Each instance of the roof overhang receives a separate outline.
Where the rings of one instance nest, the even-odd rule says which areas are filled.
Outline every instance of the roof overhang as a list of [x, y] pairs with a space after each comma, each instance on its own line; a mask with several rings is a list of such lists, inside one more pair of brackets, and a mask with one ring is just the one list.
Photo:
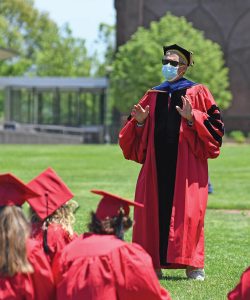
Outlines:
[[18, 54], [17, 52], [13, 50], [0, 47], [0, 60], [4, 60], [10, 58], [14, 56], [17, 56]]
[[0, 77], [0, 89], [8, 88], [15, 89], [22, 89], [22, 88], [26, 89], [47, 90], [54, 90], [56, 89], [70, 91], [81, 91], [99, 92], [104, 90], [108, 88], [108, 80], [106, 77], [96, 78], [90, 78], [82, 77], [78, 78], [60, 77]]

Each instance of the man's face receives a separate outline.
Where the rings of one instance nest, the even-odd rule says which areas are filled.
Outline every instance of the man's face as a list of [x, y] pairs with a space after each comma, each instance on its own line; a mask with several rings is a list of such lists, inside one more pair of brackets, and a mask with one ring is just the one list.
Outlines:
[[178, 67], [178, 68], [177, 72], [178, 76], [175, 80], [176, 80], [182, 77], [186, 71], [187, 69], [187, 64], [183, 61], [182, 57], [181, 57], [176, 53], [169, 53], [167, 52], [165, 56], [164, 54], [163, 61], [165, 64], [168, 63], [173, 66]]

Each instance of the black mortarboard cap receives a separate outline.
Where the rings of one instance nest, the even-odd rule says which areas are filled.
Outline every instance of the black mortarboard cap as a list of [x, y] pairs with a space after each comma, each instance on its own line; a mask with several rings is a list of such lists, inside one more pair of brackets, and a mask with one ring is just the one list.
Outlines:
[[167, 46], [163, 46], [164, 55], [165, 55], [167, 51], [171, 50], [175, 50], [181, 53], [186, 59], [188, 64], [187, 65], [189, 66], [194, 64], [194, 62], [192, 58], [192, 54], [194, 53], [183, 48], [176, 44], [172, 44], [174, 45]]

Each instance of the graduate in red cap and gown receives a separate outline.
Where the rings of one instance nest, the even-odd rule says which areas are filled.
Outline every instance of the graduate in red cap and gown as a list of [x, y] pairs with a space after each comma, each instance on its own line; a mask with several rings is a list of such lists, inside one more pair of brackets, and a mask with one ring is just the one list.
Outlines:
[[55, 299], [55, 288], [51, 268], [43, 251], [39, 243], [29, 239], [30, 230], [29, 225], [22, 211], [21, 206], [26, 199], [30, 199], [38, 196], [34, 191], [13, 175], [9, 174], [0, 174], [0, 300], [51, 300]]
[[133, 231], [133, 241], [141, 245], [152, 257], [154, 266], [161, 277], [161, 268], [186, 268], [188, 279], [204, 280], [204, 222], [208, 193], [208, 158], [216, 158], [219, 154], [224, 128], [219, 109], [212, 95], [206, 86], [190, 81], [183, 77], [188, 67], [193, 64], [191, 52], [175, 44], [163, 48], [164, 52], [162, 71], [166, 81], [148, 91], [133, 109], [129, 118], [119, 135], [119, 143], [126, 159], [135, 161], [143, 165], [138, 178], [134, 201], [144, 203], [144, 210], [135, 210], [135, 224]]
[[56, 253], [62, 249], [70, 242], [78, 236], [73, 230], [72, 226], [75, 219], [73, 214], [78, 205], [75, 201], [67, 202], [74, 196], [70, 190], [52, 168], [48, 168], [30, 182], [27, 184], [30, 188], [40, 195], [40, 196], [28, 199], [27, 201], [30, 205], [31, 209], [31, 218], [32, 228], [31, 237], [41, 243], [43, 247], [48, 259], [51, 264]]
[[248, 267], [242, 275], [239, 283], [228, 295], [228, 300], [249, 300], [250, 298], [250, 266], [249, 269]]
[[168, 292], [160, 286], [156, 275], [153, 268], [151, 257], [139, 245], [125, 242], [123, 239], [124, 232], [132, 226], [132, 222], [129, 216], [129, 206], [133, 206], [137, 209], [142, 209], [142, 205], [103, 191], [93, 190], [92, 192], [102, 196], [102, 198], [95, 213], [92, 213], [91, 221], [89, 224], [89, 233], [86, 233], [70, 244], [57, 256], [52, 267], [55, 280], [57, 287], [57, 299], [64, 300], [69, 299], [80, 300], [84, 299], [93, 300], [134, 300], [143, 300], [170, 299]]

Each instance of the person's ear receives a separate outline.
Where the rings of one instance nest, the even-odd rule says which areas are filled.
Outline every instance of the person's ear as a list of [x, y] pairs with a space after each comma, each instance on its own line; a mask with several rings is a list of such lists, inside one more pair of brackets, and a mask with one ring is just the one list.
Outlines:
[[186, 72], [188, 67], [186, 65], [182, 65], [184, 66], [181, 66], [180, 73], [184, 75]]

